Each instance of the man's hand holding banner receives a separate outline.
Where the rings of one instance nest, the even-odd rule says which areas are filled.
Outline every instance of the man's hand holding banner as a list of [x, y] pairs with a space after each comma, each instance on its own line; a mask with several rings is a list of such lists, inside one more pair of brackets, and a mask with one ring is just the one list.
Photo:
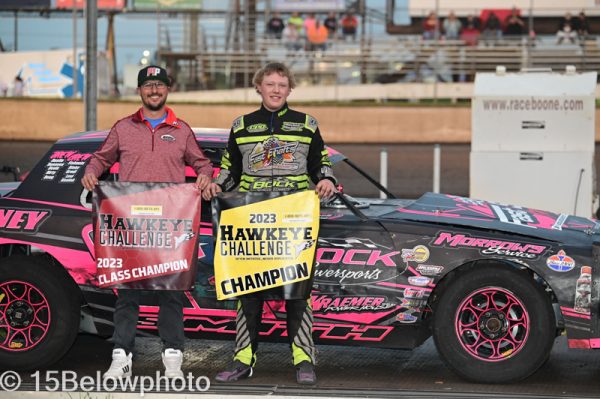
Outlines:
[[217, 208], [214, 216], [221, 215], [218, 223], [214, 220], [217, 237], [215, 252], [215, 274], [218, 299], [227, 299], [255, 293], [264, 299], [297, 299], [306, 298], [310, 295], [314, 256], [317, 244], [319, 225], [319, 200], [314, 191], [304, 191], [288, 195], [277, 193], [222, 193], [217, 198]]
[[198, 236], [200, 221], [200, 193], [194, 184], [100, 182], [93, 195], [94, 215], [94, 238], [98, 285], [104, 287], [147, 289], [188, 290], [193, 286], [196, 275]]

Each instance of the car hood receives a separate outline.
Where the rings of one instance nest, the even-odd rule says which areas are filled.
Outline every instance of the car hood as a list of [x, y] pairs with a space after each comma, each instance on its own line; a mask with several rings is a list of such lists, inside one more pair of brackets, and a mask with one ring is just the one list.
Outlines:
[[383, 216], [385, 218], [410, 220], [491, 230], [562, 242], [574, 245], [589, 245], [593, 241], [600, 241], [600, 223], [594, 219], [555, 213], [517, 206], [501, 204], [451, 195], [444, 194], [426, 193], [417, 200], [395, 210]]
[[0, 183], [0, 197], [4, 196], [10, 192], [14, 190], [19, 186], [20, 182], [2, 182], [4, 183]]

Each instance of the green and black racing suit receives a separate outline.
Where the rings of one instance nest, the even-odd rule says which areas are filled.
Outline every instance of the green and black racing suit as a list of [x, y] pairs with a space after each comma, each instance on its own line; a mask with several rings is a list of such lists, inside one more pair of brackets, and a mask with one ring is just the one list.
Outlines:
[[[280, 191], [289, 192], [309, 189], [309, 177], [315, 184], [324, 179], [330, 179], [336, 185], [329, 158], [319, 131], [316, 119], [309, 115], [291, 109], [285, 104], [280, 110], [273, 112], [268, 110], [263, 106], [255, 112], [239, 117], [234, 121], [230, 134], [227, 149], [222, 158], [221, 170], [215, 181], [226, 192], [238, 187], [239, 191]], [[315, 362], [315, 350], [312, 334], [313, 317], [311, 298], [295, 300], [286, 300], [287, 330], [292, 350], [294, 366], [303, 361]], [[238, 303], [238, 310], [236, 326], [236, 345], [234, 359], [249, 365], [255, 365], [263, 305], [263, 300], [255, 298], [242, 298]]]

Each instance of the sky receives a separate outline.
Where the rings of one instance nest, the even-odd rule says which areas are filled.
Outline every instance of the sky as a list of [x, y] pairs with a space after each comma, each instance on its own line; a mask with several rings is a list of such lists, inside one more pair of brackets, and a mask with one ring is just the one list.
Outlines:
[[[158, 41], [157, 28], [160, 22], [162, 30], [167, 29], [173, 41], [182, 36], [181, 18], [170, 18], [163, 14], [158, 23], [156, 14], [120, 14], [115, 17], [115, 30], [117, 54], [117, 70], [122, 72], [124, 64], [138, 64], [143, 55], [144, 49], [154, 54]], [[19, 15], [17, 28], [18, 34], [17, 46], [19, 51], [34, 51], [56, 49], [69, 49], [73, 47], [73, 22], [71, 13], [54, 13], [51, 18], [43, 18], [33, 13]], [[0, 13], [0, 39], [5, 48], [10, 51], [14, 49], [15, 41], [15, 19], [12, 13]], [[224, 17], [210, 16], [203, 16], [200, 20], [201, 29], [209, 36], [224, 36], [224, 30], [225, 22]], [[108, 22], [106, 17], [98, 18], [98, 50], [105, 49]], [[85, 46], [85, 22], [80, 13], [77, 25], [77, 44], [82, 50]], [[385, 0], [368, 0], [368, 6], [385, 13]], [[215, 9], [223, 7], [229, 1], [204, 0], [205, 7]], [[375, 33], [383, 33], [383, 27], [379, 27], [380, 32]]]

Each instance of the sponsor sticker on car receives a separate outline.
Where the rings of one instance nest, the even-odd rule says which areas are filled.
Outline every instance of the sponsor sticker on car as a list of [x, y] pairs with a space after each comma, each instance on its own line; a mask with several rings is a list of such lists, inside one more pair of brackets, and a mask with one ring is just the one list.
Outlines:
[[408, 282], [410, 285], [421, 286], [426, 286], [432, 282], [433, 280], [432, 278], [421, 276], [412, 276], [408, 277]]
[[443, 266], [433, 265], [429, 265], [425, 264], [423, 265], [419, 265], [415, 268], [420, 274], [428, 276], [436, 276], [440, 274], [444, 269], [444, 267]]
[[414, 323], [416, 322], [418, 318], [412, 314], [410, 313], [404, 312], [406, 313], [401, 313], [396, 316], [397, 321], [401, 322], [402, 323]]
[[567, 255], [564, 250], [560, 250], [557, 254], [551, 256], [547, 259], [546, 263], [549, 268], [554, 271], [561, 272], [567, 272], [572, 270], [576, 265], [574, 259]]
[[408, 262], [413, 261], [413, 262], [422, 263], [426, 262], [429, 258], [430, 254], [429, 250], [426, 246], [418, 245], [411, 249], [402, 249], [402, 257], [404, 262]]
[[405, 288], [404, 291], [404, 298], [408, 298], [419, 299], [424, 297], [425, 296], [425, 292], [424, 290], [409, 288]]

